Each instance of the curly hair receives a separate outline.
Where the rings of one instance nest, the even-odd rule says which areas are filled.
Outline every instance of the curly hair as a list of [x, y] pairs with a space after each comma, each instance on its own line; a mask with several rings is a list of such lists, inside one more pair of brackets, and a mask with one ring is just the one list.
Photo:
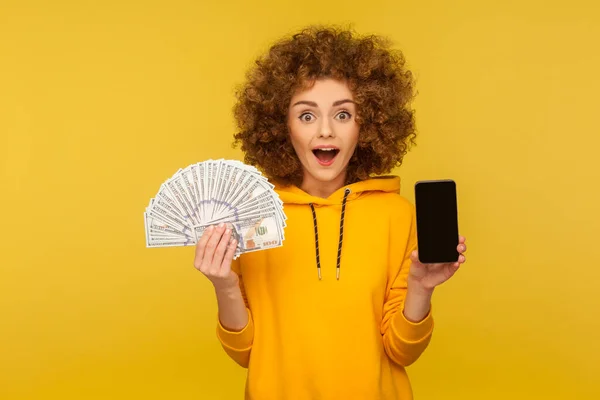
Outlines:
[[317, 79], [330, 78], [346, 82], [353, 94], [357, 109], [356, 121], [359, 126], [358, 144], [347, 168], [346, 185], [371, 177], [387, 173], [400, 164], [416, 137], [414, 115], [410, 105], [414, 95], [413, 91], [414, 83], [412, 73], [405, 68], [405, 60], [401, 51], [391, 49], [387, 39], [374, 35], [359, 37], [349, 30], [311, 26], [275, 43], [264, 56], [257, 59], [254, 66], [247, 72], [246, 81], [236, 92], [236, 103], [233, 109], [235, 121], [238, 129], [234, 136], [234, 146], [241, 144], [245, 162], [258, 168], [269, 179], [284, 185], [300, 185], [303, 177], [302, 167], [291, 142], [287, 124], [288, 107], [294, 92], [310, 87]]

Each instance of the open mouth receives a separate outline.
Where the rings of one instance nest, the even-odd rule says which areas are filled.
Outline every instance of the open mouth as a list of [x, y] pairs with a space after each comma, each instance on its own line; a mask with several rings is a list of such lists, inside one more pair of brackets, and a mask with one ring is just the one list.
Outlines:
[[324, 147], [320, 148], [316, 148], [312, 150], [312, 151], [315, 156], [320, 165], [326, 166], [331, 165], [334, 161], [340, 150], [334, 147]]

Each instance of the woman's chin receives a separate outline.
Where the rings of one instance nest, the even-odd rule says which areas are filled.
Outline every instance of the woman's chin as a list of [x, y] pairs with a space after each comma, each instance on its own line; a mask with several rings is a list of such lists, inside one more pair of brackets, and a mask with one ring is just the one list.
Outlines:
[[[339, 170], [339, 168], [321, 168], [317, 169], [308, 170], [309, 174], [308, 175], [314, 180], [322, 184], [332, 183], [340, 179], [340, 175], [342, 175], [342, 171]], [[342, 183], [343, 185], [343, 178], [341, 178]]]

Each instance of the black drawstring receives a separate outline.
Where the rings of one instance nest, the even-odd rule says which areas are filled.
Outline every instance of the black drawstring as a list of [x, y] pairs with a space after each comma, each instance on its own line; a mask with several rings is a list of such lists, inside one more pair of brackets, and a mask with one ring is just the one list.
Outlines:
[[346, 205], [347, 197], [350, 193], [350, 189], [346, 188], [345, 190], [345, 194], [343, 199], [341, 215], [340, 224], [340, 230], [338, 248], [336, 274], [337, 279], [339, 280], [340, 272], [340, 267], [341, 255], [343, 240], [343, 233], [345, 213], [345, 209]]
[[[343, 241], [343, 233], [345, 214], [345, 209], [348, 195], [352, 192], [346, 187], [343, 199], [342, 206], [340, 224], [340, 230], [339, 237], [337, 258], [336, 273], [336, 277], [339, 281], [340, 274], [341, 258], [342, 247]], [[319, 279], [321, 279], [321, 270], [319, 248], [318, 231], [316, 214], [315, 209], [313, 203], [309, 203], [312, 213], [313, 217], [314, 231], [315, 236], [316, 258]]]
[[319, 247], [318, 232], [316, 214], [314, 207], [314, 206], [311, 202], [310, 205], [312, 212], [313, 216], [314, 232], [315, 237], [316, 255], [316, 259], [318, 271], [318, 275], [319, 281], [321, 278], [321, 269], [320, 262]]

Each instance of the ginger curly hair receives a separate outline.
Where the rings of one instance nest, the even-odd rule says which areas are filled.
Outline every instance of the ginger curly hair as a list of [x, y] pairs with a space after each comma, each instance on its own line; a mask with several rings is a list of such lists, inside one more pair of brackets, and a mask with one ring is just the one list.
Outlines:
[[358, 144], [347, 168], [346, 185], [371, 177], [387, 173], [400, 164], [416, 137], [414, 115], [410, 105], [414, 95], [413, 91], [414, 83], [412, 73], [405, 68], [405, 60], [402, 52], [390, 48], [388, 40], [376, 35], [360, 37], [348, 30], [312, 26], [276, 42], [265, 55], [257, 59], [254, 66], [247, 72], [246, 81], [236, 92], [237, 101], [233, 109], [235, 121], [238, 129], [234, 136], [234, 146], [240, 146], [244, 154], [244, 162], [258, 168], [271, 180], [283, 185], [300, 185], [303, 177], [302, 166], [291, 143], [287, 124], [289, 103], [293, 94], [308, 87], [317, 79], [330, 78], [345, 81], [353, 94], [357, 109], [356, 121], [359, 126]]

